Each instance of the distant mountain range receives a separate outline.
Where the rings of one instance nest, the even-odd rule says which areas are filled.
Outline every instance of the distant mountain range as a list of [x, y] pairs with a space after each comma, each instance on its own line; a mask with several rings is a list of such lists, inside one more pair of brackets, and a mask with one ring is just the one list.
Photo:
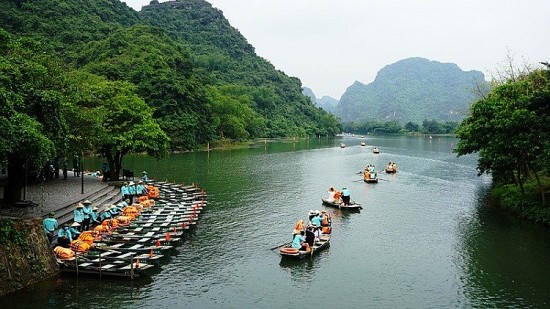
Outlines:
[[332, 98], [328, 100], [316, 99], [311, 89], [303, 88], [303, 93], [312, 98], [317, 105], [339, 117], [344, 122], [373, 119], [384, 120], [397, 120], [403, 123], [410, 121], [422, 123], [423, 119], [445, 121], [459, 121], [466, 116], [470, 105], [476, 98], [473, 90], [476, 84], [486, 82], [483, 72], [477, 71], [463, 71], [456, 64], [433, 61], [424, 58], [417, 57], [404, 59], [389, 65], [381, 69], [372, 83], [366, 84], [356, 82], [348, 88], [342, 96], [339, 102]]
[[302, 93], [310, 98], [313, 103], [317, 106], [322, 108], [324, 110], [329, 112], [333, 114], [335, 114], [337, 105], [338, 105], [339, 101], [336, 99], [329, 96], [323, 96], [322, 98], [318, 99], [312, 90], [312, 89], [305, 87], [302, 88]]

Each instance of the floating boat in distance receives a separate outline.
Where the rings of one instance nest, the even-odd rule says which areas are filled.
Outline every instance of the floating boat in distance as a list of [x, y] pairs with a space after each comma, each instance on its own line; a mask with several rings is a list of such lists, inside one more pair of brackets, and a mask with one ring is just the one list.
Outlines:
[[343, 205], [339, 203], [333, 202], [331, 202], [325, 199], [322, 199], [322, 201], [323, 205], [335, 208], [344, 209], [354, 211], [358, 211], [362, 209], [362, 206], [359, 204], [353, 201], [350, 202], [350, 205]]
[[377, 174], [375, 171], [374, 176], [370, 174], [372, 173], [365, 172], [364, 175], [364, 181], [367, 183], [378, 183], [379, 179]]
[[279, 247], [277, 251], [281, 256], [282, 258], [293, 259], [302, 259], [306, 257], [309, 257], [321, 251], [330, 246], [330, 242], [331, 234], [321, 234], [320, 241], [316, 241], [309, 251], [301, 250], [291, 247], [291, 242], [285, 244]]
[[347, 146], [343, 143], [341, 143], [340, 146], [340, 148], [344, 148]]
[[374, 148], [373, 149], [373, 153], [375, 154], [379, 154], [380, 152], [380, 150], [376, 147]]
[[360, 146], [366, 146], [366, 143], [363, 141], [361, 141], [360, 144]]

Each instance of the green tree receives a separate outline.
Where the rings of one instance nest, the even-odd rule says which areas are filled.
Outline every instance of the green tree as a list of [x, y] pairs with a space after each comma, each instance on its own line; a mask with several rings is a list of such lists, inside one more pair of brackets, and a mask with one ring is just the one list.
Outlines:
[[[153, 110], [136, 93], [136, 88], [133, 84], [126, 82], [113, 82], [86, 72], [76, 72], [71, 75], [72, 85], [71, 92], [73, 96], [73, 105], [66, 107], [67, 113], [75, 117], [70, 120], [74, 142], [83, 141], [87, 148], [95, 149], [101, 156], [106, 158], [110, 169], [110, 179], [117, 180], [122, 169], [122, 164], [124, 156], [129, 153], [147, 153], [155, 157], [159, 158], [167, 154], [169, 138], [161, 129], [158, 123], [152, 118]], [[75, 114], [80, 111], [80, 116]]]
[[8, 178], [8, 183], [4, 191], [4, 200], [7, 204], [21, 200], [21, 191], [27, 174], [31, 167], [40, 168], [49, 160], [66, 149], [66, 126], [61, 110], [62, 97], [60, 90], [62, 86], [61, 75], [51, 56], [41, 53], [31, 41], [20, 39], [15, 39], [0, 28], [0, 127], [1, 131], [0, 140], [0, 161], [7, 162]]
[[420, 130], [420, 125], [417, 123], [411, 122], [409, 122], [405, 124], [404, 129], [409, 132], [419, 132]]
[[540, 160], [546, 157], [550, 135], [549, 113], [548, 104], [550, 96], [550, 76], [548, 70], [536, 70], [528, 74], [517, 77], [493, 88], [487, 97], [473, 104], [471, 110], [471, 115], [460, 124], [457, 134], [460, 140], [455, 151], [459, 156], [475, 152], [479, 152], [478, 169], [479, 174], [491, 172], [496, 181], [502, 183], [516, 183], [524, 193], [524, 182], [533, 176], [539, 185], [544, 203], [544, 192], [539, 179], [539, 171], [545, 164]]

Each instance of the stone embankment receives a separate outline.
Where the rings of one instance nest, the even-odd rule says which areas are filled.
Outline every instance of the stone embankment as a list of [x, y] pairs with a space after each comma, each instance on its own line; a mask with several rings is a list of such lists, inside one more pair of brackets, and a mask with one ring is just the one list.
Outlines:
[[[0, 208], [0, 297], [21, 288], [35, 284], [58, 273], [59, 269], [42, 227], [42, 220], [50, 212], [56, 212], [56, 217], [60, 225], [73, 220], [73, 210], [78, 202], [88, 199], [96, 206], [103, 208], [120, 200], [119, 188], [116, 183], [103, 183], [97, 178], [86, 174], [83, 179], [71, 175], [66, 179], [61, 178], [28, 186], [24, 189], [24, 198], [26, 202], [16, 206], [4, 206]], [[3, 196], [4, 187], [0, 187], [0, 196]]]

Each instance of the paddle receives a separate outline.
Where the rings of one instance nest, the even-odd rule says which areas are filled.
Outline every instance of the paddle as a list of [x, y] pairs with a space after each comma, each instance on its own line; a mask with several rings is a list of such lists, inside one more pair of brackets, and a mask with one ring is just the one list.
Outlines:
[[286, 245], [290, 244], [290, 242], [285, 242], [287, 243], [284, 243], [280, 245], [276, 246], [272, 248], [270, 248], [271, 251], [272, 249], [272, 251]]

